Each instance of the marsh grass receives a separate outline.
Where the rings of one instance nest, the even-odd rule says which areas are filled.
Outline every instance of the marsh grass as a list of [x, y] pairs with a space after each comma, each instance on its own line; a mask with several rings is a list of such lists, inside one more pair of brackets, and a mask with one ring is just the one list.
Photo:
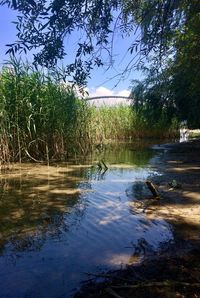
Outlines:
[[28, 160], [48, 163], [52, 160], [65, 160], [71, 156], [78, 155], [85, 155], [92, 150], [95, 144], [102, 143], [106, 140], [121, 140], [138, 138], [150, 136], [163, 137], [170, 136], [175, 133], [176, 123], [171, 122], [167, 124], [163, 116], [154, 123], [149, 122], [142, 112], [138, 113], [133, 107], [124, 105], [95, 107], [90, 105], [84, 100], [78, 99], [71, 87], [57, 80], [57, 76], [43, 71], [33, 69], [31, 65], [18, 60], [12, 59], [8, 64], [3, 67], [0, 73], [0, 166], [13, 162], [22, 162]]
[[125, 105], [109, 106], [105, 106], [97, 107], [93, 106], [91, 109], [91, 125], [89, 126], [91, 131], [91, 135], [95, 137], [94, 142], [100, 142], [103, 140], [133, 140], [144, 138], [173, 138], [177, 137], [178, 129], [178, 122], [175, 118], [169, 119], [164, 110], [157, 119], [153, 119], [147, 116], [145, 109], [138, 111], [132, 106]]

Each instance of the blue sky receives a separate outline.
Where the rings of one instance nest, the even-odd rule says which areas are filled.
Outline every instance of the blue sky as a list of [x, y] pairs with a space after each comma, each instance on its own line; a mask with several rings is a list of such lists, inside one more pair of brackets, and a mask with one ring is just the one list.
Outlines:
[[[132, 71], [131, 75], [124, 80], [119, 81], [119, 77], [118, 74], [122, 72], [132, 57], [127, 51], [131, 44], [133, 37], [122, 39], [121, 36], [116, 34], [114, 41], [114, 67], [106, 71], [106, 67], [104, 68], [98, 68], [92, 71], [91, 75], [91, 79], [88, 80], [88, 86], [89, 92], [93, 95], [102, 95], [100, 94], [111, 95], [117, 94], [123, 95], [128, 94], [127, 91], [130, 85], [130, 81], [133, 79], [140, 79], [141, 76], [140, 72]], [[16, 39], [16, 32], [15, 25], [11, 23], [16, 19], [16, 12], [13, 11], [5, 6], [0, 6], [0, 28], [1, 32], [0, 41], [0, 64], [9, 57], [5, 55], [6, 49], [6, 44], [14, 42]], [[63, 64], [70, 60], [70, 52], [63, 62]], [[70, 46], [70, 37], [66, 42], [66, 46]], [[31, 59], [30, 54], [27, 59]], [[75, 40], [74, 36], [71, 37]]]

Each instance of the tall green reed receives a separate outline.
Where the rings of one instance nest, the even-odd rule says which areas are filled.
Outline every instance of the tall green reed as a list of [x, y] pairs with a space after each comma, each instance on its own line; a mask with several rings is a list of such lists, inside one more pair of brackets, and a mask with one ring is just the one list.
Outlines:
[[39, 162], [54, 160], [64, 160], [71, 156], [78, 154], [84, 155], [91, 151], [95, 144], [104, 142], [110, 140], [121, 140], [148, 137], [161, 137], [173, 135], [176, 130], [177, 125], [176, 120], [169, 122], [164, 111], [155, 122], [145, 114], [145, 110], [138, 111], [132, 106], [123, 105], [113, 106], [105, 106], [98, 107], [92, 106], [87, 102], [78, 98], [70, 86], [57, 79], [58, 75], [39, 70], [33, 69], [31, 65], [13, 58], [8, 64], [3, 67], [0, 73], [0, 167], [4, 164], [11, 162], [20, 162], [31, 160]]
[[83, 137], [85, 141], [87, 122], [83, 120], [87, 111], [86, 103], [79, 100], [75, 95], [71, 87], [63, 83], [58, 83], [51, 74], [40, 71], [33, 70], [29, 64], [13, 59], [2, 70], [0, 76], [0, 93], [1, 97], [0, 101], [1, 129], [0, 133], [1, 147], [1, 160], [7, 162], [8, 160], [20, 162], [29, 159], [40, 161], [54, 159], [64, 159], [71, 154], [73, 154], [80, 149], [84, 151]]
[[133, 140], [140, 138], [173, 138], [177, 136], [178, 123], [175, 117], [170, 119], [166, 117], [164, 109], [158, 118], [153, 119], [147, 115], [144, 109], [139, 111], [135, 109], [134, 105], [130, 106], [121, 104], [116, 106], [103, 106], [99, 107], [91, 106], [91, 121], [90, 130], [93, 137], [93, 142], [100, 142], [104, 140]]

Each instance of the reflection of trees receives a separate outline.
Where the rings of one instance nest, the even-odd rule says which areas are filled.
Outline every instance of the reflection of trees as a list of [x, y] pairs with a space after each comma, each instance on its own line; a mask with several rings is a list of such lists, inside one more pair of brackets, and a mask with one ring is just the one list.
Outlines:
[[[56, 167], [50, 167], [50, 174], [47, 173], [49, 168], [42, 166], [24, 165], [24, 171], [22, 166], [21, 170], [16, 166], [10, 171], [10, 175], [6, 174], [1, 176], [0, 186], [2, 190], [0, 194], [0, 245], [2, 252], [7, 241], [10, 241], [16, 251], [31, 250], [39, 250], [48, 237], [59, 237], [73, 227], [79, 225], [81, 219], [84, 215], [87, 204], [83, 191], [91, 190], [91, 180], [102, 180], [106, 178], [106, 174], [98, 170], [98, 167], [70, 166], [67, 168], [61, 165], [58, 171]], [[99, 154], [102, 154], [106, 163], [122, 163], [145, 164], [152, 155], [152, 151], [144, 150], [136, 151], [130, 150], [133, 148], [131, 144], [118, 146], [112, 145]], [[121, 169], [121, 175], [123, 175], [123, 169]], [[80, 195], [79, 187], [83, 195]], [[22, 171], [21, 176], [18, 171]], [[85, 163], [89, 162], [85, 160]]]
[[[0, 182], [1, 193], [0, 200], [0, 250], [3, 254], [5, 244], [9, 241], [12, 246], [14, 251], [40, 250], [47, 238], [53, 237], [59, 238], [62, 234], [80, 223], [81, 219], [85, 212], [86, 204], [83, 198], [77, 188], [77, 184], [87, 171], [77, 168], [69, 173], [63, 170], [61, 175], [58, 173], [57, 177], [48, 177], [47, 174], [45, 179], [36, 174], [26, 176], [26, 171], [21, 175], [12, 176], [7, 175], [6, 178], [2, 178]], [[89, 187], [89, 182], [86, 187]]]
[[138, 166], [143, 166], [147, 164], [150, 158], [152, 158], [154, 154], [155, 154], [153, 150], [149, 149], [146, 144], [143, 143], [145, 142], [139, 142], [133, 144], [129, 143], [119, 144], [112, 144], [108, 145], [101, 150], [101, 152], [95, 154], [94, 153], [92, 158], [95, 159], [99, 160], [103, 159], [106, 163], [113, 164], [118, 164], [122, 163], [126, 164], [130, 164]]
[[[124, 164], [138, 166], [140, 167], [145, 166], [148, 164], [150, 158], [152, 158], [155, 154], [154, 150], [149, 149], [145, 143], [138, 142], [134, 144], [130, 143], [114, 144], [116, 143], [109, 144], [102, 148], [101, 151], [95, 151], [92, 155], [88, 161], [92, 162], [94, 165], [87, 171], [86, 178], [89, 180], [105, 180], [106, 176], [107, 169], [103, 167], [101, 170], [98, 165], [102, 159], [106, 165], [119, 164]], [[124, 172], [124, 169], [119, 167], [117, 170], [120, 176], [123, 176]]]

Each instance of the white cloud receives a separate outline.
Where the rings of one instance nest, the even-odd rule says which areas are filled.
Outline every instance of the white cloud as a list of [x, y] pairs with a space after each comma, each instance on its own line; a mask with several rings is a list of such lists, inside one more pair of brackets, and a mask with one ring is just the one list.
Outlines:
[[89, 88], [89, 95], [90, 97], [105, 96], [113, 96], [114, 94], [115, 93], [111, 90], [107, 88], [103, 87], [98, 87], [96, 90], [92, 89], [91, 88], [91, 92]]
[[[89, 94], [89, 97], [93, 97], [110, 96], [123, 96], [128, 97], [130, 93], [130, 91], [126, 90], [114, 91], [102, 86], [95, 89], [93, 88], [87, 90]], [[125, 104], [129, 104], [129, 102], [127, 99], [121, 98], [108, 98], [106, 99], [96, 99], [91, 101], [91, 103], [92, 103], [99, 106], [102, 105], [110, 105]]]
[[126, 90], [122, 90], [117, 93], [118, 96], [127, 96], [128, 97], [130, 95], [130, 91]]

